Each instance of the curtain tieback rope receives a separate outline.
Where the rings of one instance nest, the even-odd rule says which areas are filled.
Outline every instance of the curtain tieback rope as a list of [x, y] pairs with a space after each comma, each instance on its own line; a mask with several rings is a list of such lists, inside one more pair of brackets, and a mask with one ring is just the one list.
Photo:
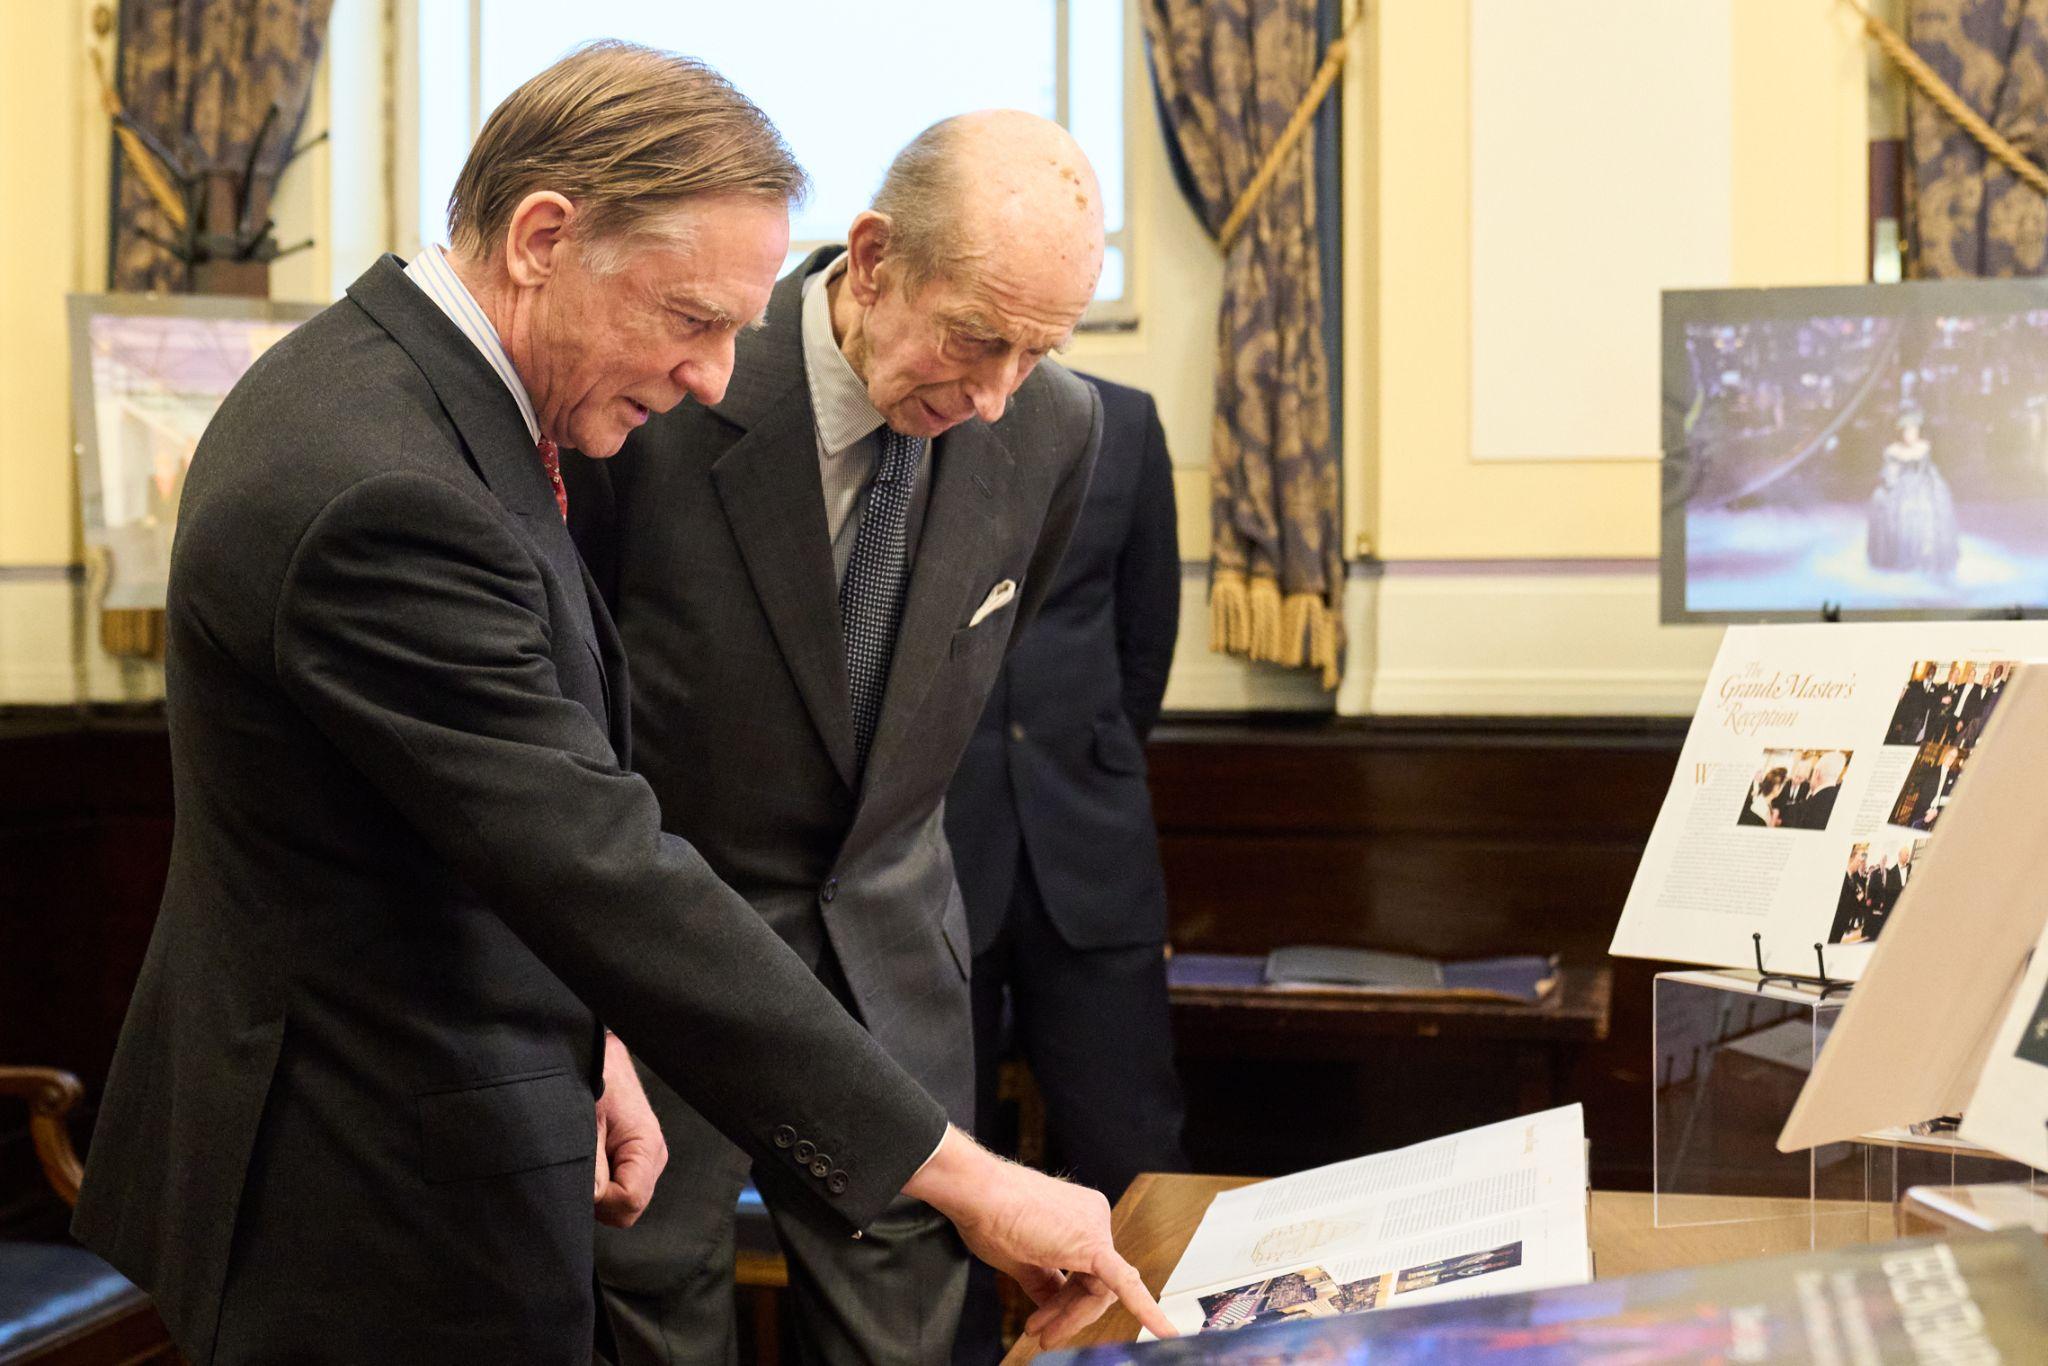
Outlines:
[[1341, 34], [1332, 42], [1306, 92], [1251, 181], [1239, 195], [1217, 233], [1218, 249], [1227, 256], [1263, 195], [1277, 175], [1282, 162], [1298, 142], [1336, 81], [1350, 52], [1352, 40], [1364, 21], [1366, 10], [1362, 3]]
[[1993, 157], [2036, 192], [2048, 198], [2048, 173], [1992, 127], [1893, 29], [1856, 0], [1843, 0], [1861, 19], [1868, 34], [1918, 90], [1975, 139]]

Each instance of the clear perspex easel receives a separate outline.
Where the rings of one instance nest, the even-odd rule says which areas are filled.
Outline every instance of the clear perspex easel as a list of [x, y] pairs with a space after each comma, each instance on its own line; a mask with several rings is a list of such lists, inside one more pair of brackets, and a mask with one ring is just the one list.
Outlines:
[[1869, 1150], [1853, 1142], [1788, 1153], [1778, 1152], [1776, 1138], [1846, 1000], [1836, 989], [1748, 972], [1702, 970], [1659, 974], [1654, 983], [1654, 1222], [1659, 1227], [1711, 1224], [1757, 1224], [1760, 1249], [1816, 1248], [1866, 1242], [1874, 1233], [1873, 1218], [1890, 1218], [1890, 1177], [1874, 1192]]

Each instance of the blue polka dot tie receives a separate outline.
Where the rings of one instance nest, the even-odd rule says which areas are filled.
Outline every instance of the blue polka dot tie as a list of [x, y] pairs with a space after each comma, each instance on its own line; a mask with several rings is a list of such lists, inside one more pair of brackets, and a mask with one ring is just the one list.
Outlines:
[[902, 435], [885, 427], [882, 431], [882, 449], [865, 508], [839, 592], [858, 771], [864, 771], [881, 712], [907, 580], [907, 513], [925, 439]]

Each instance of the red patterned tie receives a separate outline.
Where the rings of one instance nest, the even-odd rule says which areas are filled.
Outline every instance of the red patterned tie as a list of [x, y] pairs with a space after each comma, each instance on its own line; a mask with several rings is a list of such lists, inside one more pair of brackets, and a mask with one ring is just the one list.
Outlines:
[[537, 448], [541, 461], [550, 481], [561, 518], [566, 522], [568, 503], [566, 489], [561, 473], [558, 447], [554, 441], [544, 436], [538, 440]]

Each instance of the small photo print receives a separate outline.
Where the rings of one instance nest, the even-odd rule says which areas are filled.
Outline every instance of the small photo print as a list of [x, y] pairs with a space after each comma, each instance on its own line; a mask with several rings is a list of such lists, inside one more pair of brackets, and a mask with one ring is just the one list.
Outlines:
[[1426, 1263], [1400, 1272], [1396, 1280], [1395, 1294], [1404, 1294], [1516, 1267], [1522, 1264], [1523, 1245], [1519, 1241], [1483, 1251]]
[[1886, 838], [1853, 844], [1827, 942], [1841, 945], [1874, 941], [1914, 875], [1924, 870], [1923, 850], [1928, 840]]
[[1970, 758], [1970, 750], [1958, 745], [1932, 743], [1921, 746], [1902, 785], [1888, 821], [1890, 825], [1931, 832], [1945, 807], [1953, 800], [1953, 795]]
[[1776, 749], [1763, 752], [1736, 820], [1738, 825], [1811, 830], [1824, 830], [1832, 816], [1841, 783], [1854, 755], [1850, 750]]
[[1223, 1331], [1256, 1325], [1335, 1315], [1344, 1311], [1336, 1301], [1345, 1288], [1336, 1284], [1320, 1266], [1286, 1273], [1198, 1299], [1204, 1314], [1201, 1332]]
[[2016, 1052], [2018, 1058], [2048, 1068], [2048, 991], [2044, 991], [2033, 1016], [2023, 1031]]
[[2017, 666], [2017, 661], [1928, 661], [1917, 662], [1903, 688], [1886, 732], [1886, 745], [1955, 745], [1967, 749], [1975, 744]]

